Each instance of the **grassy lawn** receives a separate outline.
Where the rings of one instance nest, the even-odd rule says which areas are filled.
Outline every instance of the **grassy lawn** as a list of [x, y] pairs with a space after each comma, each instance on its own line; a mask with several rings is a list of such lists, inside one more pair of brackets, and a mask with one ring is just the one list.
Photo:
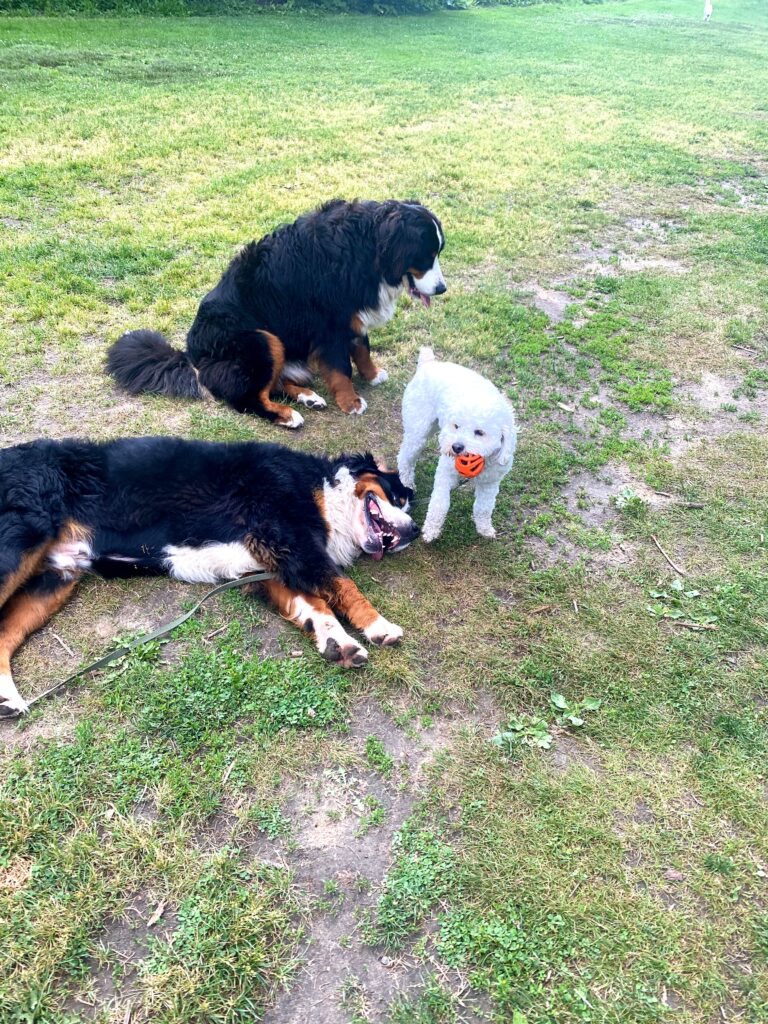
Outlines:
[[[371, 394], [363, 419], [310, 410], [303, 432], [282, 440], [306, 449], [369, 448], [392, 459], [399, 445], [399, 398], [421, 343], [482, 370], [508, 391], [521, 418], [520, 452], [498, 500], [496, 543], [474, 536], [468, 495], [459, 493], [441, 541], [354, 571], [373, 603], [407, 630], [401, 649], [373, 651], [369, 668], [352, 677], [321, 664], [308, 641], [259, 604], [230, 593], [163, 644], [154, 644], [14, 723], [0, 724], [0, 1018], [5, 1024], [299, 1022], [610, 1024], [766, 1022], [768, 1007], [768, 15], [759, 0], [722, 0], [707, 26], [695, 0], [628, 2], [478, 11], [399, 20], [264, 16], [253, 19], [0, 19], [0, 440], [3, 446], [39, 436], [171, 433], [209, 439], [275, 438], [269, 425], [211, 405], [121, 395], [101, 373], [106, 346], [126, 327], [156, 326], [181, 343], [199, 301], [239, 245], [329, 197], [416, 198], [433, 207], [445, 225], [447, 295], [426, 310], [407, 301], [373, 341], [391, 380]], [[153, 580], [84, 584], [75, 600], [16, 660], [21, 691], [29, 697], [126, 636], [162, 622], [201, 594], [201, 588]], [[420, 498], [428, 495], [434, 458], [420, 467]]]

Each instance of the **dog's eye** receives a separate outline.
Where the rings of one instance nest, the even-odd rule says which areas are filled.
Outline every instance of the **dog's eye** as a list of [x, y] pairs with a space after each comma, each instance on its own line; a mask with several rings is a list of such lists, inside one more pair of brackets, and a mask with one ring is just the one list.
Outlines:
[[458, 424], [454, 423], [453, 425], [453, 429], [456, 430], [458, 430], [459, 429]]
[[485, 432], [483, 430], [477, 429], [474, 432], [475, 436], [479, 437], [483, 437], [485, 436]]

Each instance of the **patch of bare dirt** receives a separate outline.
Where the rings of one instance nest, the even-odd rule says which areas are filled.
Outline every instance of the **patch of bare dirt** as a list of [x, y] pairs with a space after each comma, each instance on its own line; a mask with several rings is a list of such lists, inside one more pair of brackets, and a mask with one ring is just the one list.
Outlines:
[[612, 464], [597, 473], [585, 470], [574, 474], [562, 490], [561, 495], [571, 515], [585, 527], [592, 530], [600, 530], [610, 543], [609, 549], [603, 546], [586, 547], [568, 535], [574, 520], [565, 521], [561, 527], [550, 526], [550, 538], [531, 537], [525, 542], [539, 563], [549, 565], [562, 561], [572, 564], [582, 559], [607, 569], [624, 566], [635, 560], [637, 553], [637, 544], [624, 538], [620, 532], [617, 505], [628, 497], [635, 496], [655, 507], [671, 504], [671, 499], [654, 492], [635, 477], [625, 464]]
[[765, 207], [768, 203], [768, 179], [763, 177], [723, 180], [719, 184], [728, 198], [733, 198], [738, 206], [747, 209], [756, 209]]
[[32, 861], [17, 855], [5, 866], [0, 866], [0, 892], [8, 893], [16, 892], [25, 887], [31, 877], [32, 869]]
[[676, 274], [687, 272], [689, 268], [669, 253], [673, 233], [682, 225], [674, 221], [659, 221], [646, 218], [630, 217], [608, 230], [605, 240], [599, 244], [583, 243], [578, 244], [574, 253], [577, 265], [577, 276], [591, 275], [614, 276], [620, 272], [632, 273], [653, 270]]
[[632, 564], [636, 560], [638, 548], [634, 542], [615, 538], [610, 548], [586, 548], [575, 543], [564, 536], [555, 534], [553, 540], [548, 540], [538, 537], [531, 537], [526, 540], [526, 545], [533, 557], [532, 564], [537, 567], [548, 567], [563, 563], [573, 565], [583, 560], [593, 567], [608, 571], [625, 567]]
[[742, 383], [741, 379], [735, 376], [723, 376], [708, 372], [703, 372], [699, 383], [678, 385], [677, 394], [683, 401], [688, 402], [710, 414], [721, 413], [723, 405], [732, 408], [731, 415], [757, 412], [768, 416], [768, 394], [759, 392], [753, 400], [743, 394], [735, 395]]
[[177, 925], [175, 913], [159, 899], [148, 899], [146, 895], [137, 894], [119, 918], [112, 918], [106, 922], [99, 937], [100, 953], [88, 959], [88, 981], [81, 991], [68, 997], [64, 1005], [65, 1011], [78, 1014], [87, 1021], [102, 1017], [106, 1011], [111, 1019], [124, 1020], [129, 1016], [132, 1002], [140, 998], [139, 971], [143, 960], [148, 956], [152, 937], [168, 938]]
[[553, 745], [546, 753], [548, 759], [553, 768], [560, 773], [565, 773], [575, 766], [587, 768], [596, 775], [603, 775], [603, 769], [598, 757], [587, 740], [578, 737], [567, 732], [562, 732], [557, 736]]
[[0, 719], [0, 758], [16, 753], [26, 753], [38, 742], [51, 740], [62, 741], [68, 739], [73, 735], [79, 716], [75, 697], [66, 695], [62, 697], [51, 698], [43, 715], [28, 725], [26, 719]]
[[[417, 803], [427, 765], [439, 751], [449, 744], [451, 733], [468, 719], [460, 715], [449, 719], [437, 715], [430, 728], [414, 733], [401, 728], [372, 700], [364, 697], [352, 707], [349, 725], [349, 745], [356, 756], [352, 767], [324, 767], [288, 796], [283, 808], [294, 824], [290, 841], [259, 838], [250, 847], [251, 854], [291, 868], [297, 883], [317, 900], [303, 956], [306, 963], [289, 989], [281, 993], [265, 1017], [266, 1024], [297, 1024], [315, 1020], [330, 1024], [345, 1024], [354, 1018], [373, 1022], [386, 1020], [393, 1000], [418, 996], [431, 973], [439, 969], [443, 982], [458, 994], [467, 987], [459, 973], [407, 952], [395, 955], [378, 946], [366, 944], [360, 926], [375, 910], [381, 886], [392, 863], [392, 840]], [[380, 741], [394, 764], [385, 776], [365, 765], [365, 742], [372, 735]], [[459, 1019], [469, 1021], [482, 1019], [466, 1004]]]
[[535, 308], [546, 314], [552, 323], [561, 323], [565, 318], [566, 310], [570, 305], [581, 304], [581, 300], [576, 299], [564, 290], [543, 287], [535, 282], [529, 282], [522, 286], [525, 291], [531, 293], [531, 301]]

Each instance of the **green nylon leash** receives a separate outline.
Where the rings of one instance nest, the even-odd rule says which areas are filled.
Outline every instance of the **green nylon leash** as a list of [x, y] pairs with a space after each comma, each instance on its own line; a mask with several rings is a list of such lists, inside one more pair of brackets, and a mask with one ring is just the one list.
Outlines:
[[[211, 598], [227, 590], [239, 588], [247, 584], [277, 578], [274, 573], [258, 572], [221, 584], [207, 592], [189, 611], [166, 624], [110, 652], [39, 694], [27, 703], [27, 708], [63, 689], [78, 678], [104, 667], [117, 660], [136, 648], [171, 632], [188, 620]], [[8, 719], [21, 716], [22, 712], [16, 712], [16, 714], [3, 716]]]

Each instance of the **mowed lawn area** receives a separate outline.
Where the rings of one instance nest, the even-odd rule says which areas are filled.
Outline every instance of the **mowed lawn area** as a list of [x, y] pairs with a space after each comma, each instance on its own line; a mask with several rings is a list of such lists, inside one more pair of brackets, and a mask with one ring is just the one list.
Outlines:
[[[306, 1022], [609, 1024], [766, 1022], [768, 1008], [768, 13], [758, 0], [722, 0], [706, 25], [698, 0], [634, 0], [386, 19], [275, 16], [235, 19], [0, 19], [0, 438], [3, 446], [38, 437], [178, 434], [196, 439], [275, 439], [306, 450], [370, 449], [392, 461], [399, 446], [399, 400], [423, 343], [492, 377], [516, 403], [521, 427], [518, 456], [498, 501], [494, 543], [475, 536], [469, 492], [458, 492], [442, 539], [374, 564], [362, 559], [352, 574], [377, 607], [407, 632], [401, 648], [372, 651], [368, 669], [346, 675], [320, 661], [310, 642], [257, 600], [229, 593], [174, 634], [0, 727], [0, 1018], [4, 1024]], [[180, 345], [199, 302], [239, 245], [333, 196], [420, 199], [443, 219], [448, 292], [427, 310], [407, 299], [372, 343], [391, 376], [378, 390], [360, 386], [370, 406], [363, 418], [307, 410], [304, 430], [292, 435], [210, 403], [126, 397], [102, 373], [106, 346], [128, 327], [158, 327]], [[16, 659], [18, 685], [27, 699], [105, 651], [188, 608], [206, 589], [162, 580], [87, 581], [73, 601]], [[419, 469], [416, 519], [423, 519], [436, 456], [429, 452]]]

